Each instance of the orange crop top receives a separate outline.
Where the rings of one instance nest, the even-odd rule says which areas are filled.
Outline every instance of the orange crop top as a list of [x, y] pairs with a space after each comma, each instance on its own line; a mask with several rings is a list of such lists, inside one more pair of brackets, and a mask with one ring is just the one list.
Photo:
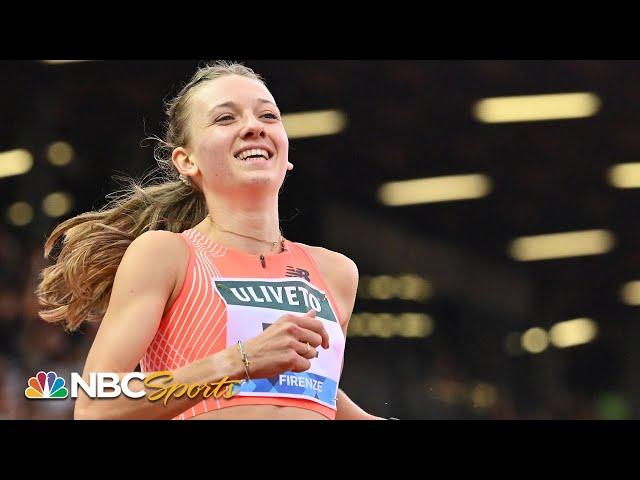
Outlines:
[[315, 411], [335, 420], [337, 391], [341, 373], [345, 342], [342, 326], [344, 319], [340, 316], [335, 302], [313, 258], [298, 244], [285, 240], [285, 249], [282, 253], [265, 255], [263, 263], [258, 256], [231, 249], [215, 243], [194, 228], [180, 234], [186, 239], [190, 249], [189, 261], [183, 284], [178, 296], [161, 321], [156, 334], [140, 362], [142, 373], [176, 369], [258, 335], [281, 316], [288, 313], [303, 314], [312, 308], [316, 311], [316, 318], [322, 320], [330, 338], [330, 349], [319, 348], [317, 358], [311, 360], [311, 369], [301, 373], [284, 372], [272, 378], [252, 379], [235, 388], [239, 393], [229, 399], [209, 397], [175, 418], [186, 419], [212, 410], [239, 405], [264, 404], [299, 407]]

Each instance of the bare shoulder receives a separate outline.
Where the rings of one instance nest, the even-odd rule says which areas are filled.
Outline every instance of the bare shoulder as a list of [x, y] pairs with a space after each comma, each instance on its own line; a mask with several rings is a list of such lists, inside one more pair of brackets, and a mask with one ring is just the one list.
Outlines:
[[136, 282], [145, 281], [150, 281], [155, 284], [160, 281], [174, 285], [185, 267], [189, 255], [187, 243], [177, 234], [165, 231], [148, 231], [139, 236], [129, 245], [122, 259], [118, 273], [127, 277]]
[[156, 230], [145, 232], [134, 240], [127, 249], [125, 256], [136, 258], [135, 262], [146, 262], [160, 263], [165, 265], [174, 263], [186, 254], [188, 255], [188, 247], [183, 239], [174, 233], [165, 231]]
[[335, 288], [339, 290], [348, 297], [355, 296], [359, 278], [358, 268], [355, 262], [344, 254], [321, 247], [307, 245], [298, 243], [304, 250], [310, 254], [317, 264], [322, 274], [331, 284]]

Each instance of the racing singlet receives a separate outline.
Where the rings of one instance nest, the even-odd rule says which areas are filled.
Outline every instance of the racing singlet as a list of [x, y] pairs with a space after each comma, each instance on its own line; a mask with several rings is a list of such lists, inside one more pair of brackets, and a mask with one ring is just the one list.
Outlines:
[[342, 329], [343, 322], [334, 300], [313, 258], [298, 244], [285, 240], [285, 250], [277, 254], [266, 254], [262, 262], [259, 255], [245, 253], [214, 243], [198, 230], [191, 229], [181, 233], [190, 247], [190, 257], [182, 287], [177, 297], [161, 321], [158, 329], [141, 362], [141, 370], [146, 373], [178, 368], [237, 344], [238, 340], [245, 341], [258, 335], [285, 314], [301, 315], [314, 308], [317, 318], [322, 321], [330, 339], [330, 349], [317, 348], [318, 356], [310, 361], [311, 367], [305, 372], [283, 372], [271, 378], [252, 379], [234, 387], [235, 395], [230, 399], [209, 397], [175, 418], [186, 419], [212, 410], [238, 405], [264, 404], [299, 407], [315, 411], [331, 419], [335, 418], [337, 392], [344, 354], [345, 338]]

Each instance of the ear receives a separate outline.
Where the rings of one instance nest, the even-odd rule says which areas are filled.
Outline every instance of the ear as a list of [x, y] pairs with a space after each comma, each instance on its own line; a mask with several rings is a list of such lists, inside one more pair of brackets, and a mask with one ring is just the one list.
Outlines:
[[172, 158], [172, 162], [180, 174], [190, 177], [195, 176], [199, 171], [198, 167], [193, 158], [190, 156], [188, 151], [183, 147], [178, 147], [173, 150], [171, 160]]

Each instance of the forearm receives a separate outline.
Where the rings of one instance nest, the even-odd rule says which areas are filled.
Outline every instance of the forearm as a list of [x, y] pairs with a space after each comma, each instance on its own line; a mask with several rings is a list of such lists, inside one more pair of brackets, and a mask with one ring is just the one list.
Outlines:
[[337, 402], [336, 400], [337, 405], [336, 420], [382, 420], [384, 419], [367, 413], [354, 402], [340, 389], [338, 389]]
[[[91, 399], [81, 392], [76, 402], [74, 415], [75, 419], [171, 419], [197, 404], [204, 399], [202, 392], [190, 399], [185, 393], [178, 399], [173, 394], [169, 397], [165, 406], [165, 396], [152, 402], [148, 397], [154, 394], [158, 395], [161, 389], [150, 386], [146, 386], [141, 382], [130, 382], [129, 388], [134, 392], [145, 391], [145, 396], [138, 399], [132, 399], [122, 395], [113, 399]], [[150, 384], [169, 386], [181, 384], [192, 385], [208, 385], [215, 384], [227, 377], [229, 381], [243, 379], [245, 374], [241, 362], [240, 357], [234, 349], [228, 349], [170, 372], [173, 378], [169, 383], [167, 376]], [[226, 392], [226, 384], [219, 389], [218, 398]], [[125, 373], [121, 373], [119, 378], [123, 378]]]

